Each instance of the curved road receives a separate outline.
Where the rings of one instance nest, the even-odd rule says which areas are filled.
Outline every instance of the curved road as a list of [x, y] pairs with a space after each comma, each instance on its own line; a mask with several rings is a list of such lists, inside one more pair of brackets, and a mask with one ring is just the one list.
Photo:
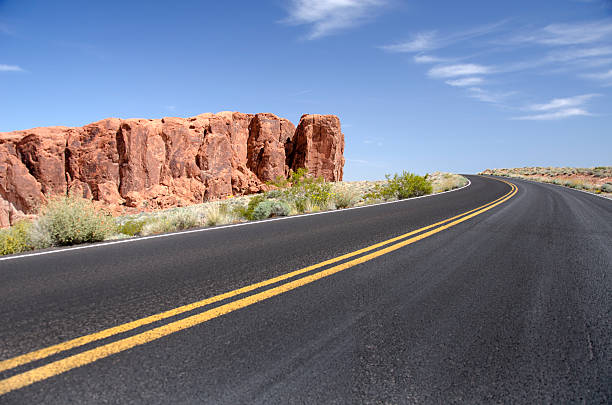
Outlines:
[[135, 241], [0, 260], [0, 403], [16, 404], [117, 403], [476, 403], [552, 403], [567, 402], [610, 403], [612, 399], [612, 201], [556, 186], [511, 180], [515, 187], [492, 178], [469, 176], [472, 184], [467, 188], [435, 196], [370, 207]]

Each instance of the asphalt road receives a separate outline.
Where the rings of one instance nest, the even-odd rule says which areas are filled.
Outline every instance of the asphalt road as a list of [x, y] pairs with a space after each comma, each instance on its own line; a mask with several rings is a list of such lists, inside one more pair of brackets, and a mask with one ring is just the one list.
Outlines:
[[[119, 403], [165, 404], [190, 403], [515, 403], [612, 402], [612, 201], [561, 187], [513, 180], [518, 190], [494, 179], [469, 175], [471, 187], [431, 197], [378, 206], [90, 248], [0, 261], [0, 393], [0, 403], [18, 404]], [[510, 198], [484, 211], [476, 211], [428, 235], [424, 229], [407, 245], [385, 253], [379, 248], [355, 256], [364, 260], [354, 264], [347, 259], [186, 312], [5, 369], [8, 359], [189, 304], [337, 257], [469, 211], [512, 193]], [[343, 267], [338, 272], [269, 297], [257, 298], [330, 269]], [[125, 342], [139, 340], [138, 344], [109, 353]], [[163, 336], [154, 334], [181, 324], [185, 326]], [[230, 312], [223, 309], [240, 302], [245, 306]], [[62, 372], [62, 366], [75, 363], [81, 366]], [[202, 314], [220, 312], [203, 322]]]

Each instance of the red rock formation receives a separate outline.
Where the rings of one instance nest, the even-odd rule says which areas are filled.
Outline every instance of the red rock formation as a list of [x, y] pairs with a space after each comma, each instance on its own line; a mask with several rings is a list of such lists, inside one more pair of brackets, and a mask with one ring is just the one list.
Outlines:
[[343, 168], [345, 161], [343, 156], [344, 148], [344, 136], [341, 130], [339, 118], [333, 115], [326, 115], [312, 114], [302, 116], [299, 123], [291, 146], [292, 150], [287, 156], [290, 162], [288, 165], [292, 168], [306, 167], [314, 176], [321, 176], [330, 181], [341, 181], [343, 176]]
[[137, 119], [107, 119], [80, 127], [51, 127], [0, 133], [0, 227], [7, 226], [25, 215], [35, 213], [48, 196], [70, 192], [98, 201], [115, 213], [181, 206], [224, 197], [257, 192], [267, 188], [265, 182], [287, 174], [291, 171], [304, 166], [314, 175], [333, 181], [342, 180], [344, 138], [336, 116], [303, 115], [297, 128], [289, 121], [268, 113], [252, 115], [235, 112], [222, 112], [217, 114], [208, 113], [189, 118]]

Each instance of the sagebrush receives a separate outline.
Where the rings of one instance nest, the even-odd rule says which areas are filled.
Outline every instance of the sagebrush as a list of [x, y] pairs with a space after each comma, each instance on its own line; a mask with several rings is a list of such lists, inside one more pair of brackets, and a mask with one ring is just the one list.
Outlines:
[[374, 190], [368, 196], [368, 198], [389, 200], [394, 199], [403, 199], [421, 196], [431, 194], [433, 190], [431, 182], [427, 179], [427, 175], [421, 176], [404, 171], [400, 174], [394, 174], [393, 177], [386, 175], [387, 182], [376, 186]]
[[115, 232], [116, 226], [112, 217], [95, 206], [92, 201], [74, 196], [58, 196], [50, 199], [47, 204], [42, 210], [40, 215], [36, 222], [36, 230], [38, 234], [36, 244], [40, 245], [42, 240], [57, 246], [63, 246], [89, 242], [95, 242], [102, 241]]

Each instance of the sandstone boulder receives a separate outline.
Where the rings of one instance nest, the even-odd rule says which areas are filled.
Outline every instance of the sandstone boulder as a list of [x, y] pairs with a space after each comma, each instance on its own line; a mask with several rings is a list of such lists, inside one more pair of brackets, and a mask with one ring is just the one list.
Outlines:
[[287, 155], [289, 167], [294, 170], [303, 167], [307, 168], [311, 174], [322, 177], [328, 181], [341, 181], [343, 176], [343, 168], [345, 161], [343, 154], [344, 150], [344, 135], [341, 131], [339, 118], [334, 115], [307, 114], [302, 116], [295, 133], [291, 146], [291, 152]]

